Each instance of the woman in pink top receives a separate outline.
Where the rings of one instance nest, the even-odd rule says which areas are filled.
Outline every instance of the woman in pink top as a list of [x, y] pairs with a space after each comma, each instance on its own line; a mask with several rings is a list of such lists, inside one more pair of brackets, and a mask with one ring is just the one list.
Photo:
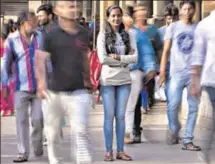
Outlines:
[[[15, 87], [15, 78], [14, 76], [15, 67], [13, 67], [14, 69], [11, 70], [11, 76], [9, 84], [8, 82], [9, 88], [9, 95], [7, 99], [4, 99], [4, 96], [1, 96], [1, 103], [0, 104], [1, 104], [0, 108], [1, 112], [1, 116], [8, 116], [12, 115], [14, 111], [13, 102], [14, 93]], [[4, 53], [4, 42], [9, 34], [15, 31], [14, 24], [15, 23], [11, 20], [9, 20], [8, 24], [4, 24], [2, 30], [1, 35], [0, 52], [1, 58], [3, 57]], [[1, 90], [0, 89], [0, 93], [1, 95], [4, 94]]]

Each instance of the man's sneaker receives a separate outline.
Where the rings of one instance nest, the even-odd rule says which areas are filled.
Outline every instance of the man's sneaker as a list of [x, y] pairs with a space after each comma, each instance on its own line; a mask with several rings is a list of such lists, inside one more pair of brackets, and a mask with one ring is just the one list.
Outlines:
[[141, 143], [141, 134], [136, 135], [138, 134], [134, 135], [133, 139], [133, 143]]
[[145, 136], [143, 131], [142, 129], [141, 136], [141, 142], [146, 142], [144, 143], [148, 142], [148, 140]]
[[166, 143], [169, 145], [179, 144], [179, 137], [173, 134], [171, 130], [168, 130], [167, 133], [166, 139]]
[[79, 152], [78, 154], [77, 152], [76, 160], [77, 164], [92, 164], [92, 157], [89, 153], [85, 152]]

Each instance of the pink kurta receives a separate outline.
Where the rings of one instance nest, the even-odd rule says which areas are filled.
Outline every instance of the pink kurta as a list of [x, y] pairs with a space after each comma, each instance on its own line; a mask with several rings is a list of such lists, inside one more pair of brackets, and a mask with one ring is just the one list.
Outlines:
[[[1, 103], [0, 104], [1, 116], [5, 116], [12, 115], [14, 110], [13, 102], [14, 100], [14, 95], [16, 83], [14, 76], [14, 74], [15, 68], [13, 64], [11, 78], [9, 79], [8, 86], [9, 90], [9, 94], [7, 98], [8, 99], [4, 99], [3, 95], [2, 94], [2, 87], [0, 88], [1, 100], [0, 99]], [[1, 37], [1, 46], [0, 50], [1, 58], [3, 57], [4, 51], [4, 41]]]

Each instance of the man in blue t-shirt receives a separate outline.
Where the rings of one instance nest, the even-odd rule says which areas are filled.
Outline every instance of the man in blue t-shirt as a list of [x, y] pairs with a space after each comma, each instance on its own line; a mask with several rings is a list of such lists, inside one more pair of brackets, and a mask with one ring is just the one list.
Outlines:
[[[130, 70], [130, 75], [132, 80], [131, 89], [126, 109], [126, 113], [125, 117], [126, 127], [124, 142], [127, 143], [133, 143], [146, 142], [147, 140], [144, 135], [141, 126], [140, 128], [141, 120], [141, 111], [140, 106], [136, 110], [136, 105], [143, 87], [143, 78], [147, 79], [151, 79], [155, 76], [156, 68], [156, 64], [154, 51], [151, 43], [146, 33], [137, 26], [140, 24], [145, 20], [142, 17], [141, 12], [137, 12], [134, 16], [134, 7], [128, 6], [126, 11], [123, 17], [123, 22], [129, 34], [135, 35], [138, 53], [138, 62], [134, 64], [130, 64], [129, 66]], [[133, 15], [134, 19], [133, 21]], [[138, 114], [138, 119], [137, 117]]]
[[[142, 111], [147, 114], [147, 106], [152, 107], [154, 103], [154, 89], [155, 85], [154, 72], [151, 72], [151, 75], [153, 74], [153, 76], [150, 76], [152, 78], [144, 78], [143, 81], [144, 85], [147, 86], [147, 90], [144, 92], [143, 90], [139, 96], [137, 103], [135, 107], [134, 129], [133, 133], [134, 135], [134, 142], [137, 143], [141, 143], [141, 139], [143, 142], [143, 137], [141, 137], [142, 132], [141, 121], [141, 104], [145, 110]], [[159, 52], [162, 48], [162, 43], [156, 26], [147, 24], [147, 17], [148, 9], [145, 5], [144, 3], [138, 2], [134, 7], [134, 16], [136, 20], [135, 27], [139, 29], [146, 35], [151, 43], [153, 49], [155, 53], [155, 59], [156, 61], [159, 57]], [[158, 65], [157, 61], [155, 65]]]

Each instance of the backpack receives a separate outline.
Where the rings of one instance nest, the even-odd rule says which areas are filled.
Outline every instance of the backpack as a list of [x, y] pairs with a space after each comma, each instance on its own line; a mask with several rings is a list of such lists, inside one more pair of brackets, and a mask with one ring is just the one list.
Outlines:
[[100, 62], [98, 57], [97, 50], [95, 49], [93, 50], [88, 54], [90, 65], [90, 80], [93, 87], [93, 89], [94, 91], [98, 89], [99, 83], [99, 79], [101, 71], [102, 66]]

